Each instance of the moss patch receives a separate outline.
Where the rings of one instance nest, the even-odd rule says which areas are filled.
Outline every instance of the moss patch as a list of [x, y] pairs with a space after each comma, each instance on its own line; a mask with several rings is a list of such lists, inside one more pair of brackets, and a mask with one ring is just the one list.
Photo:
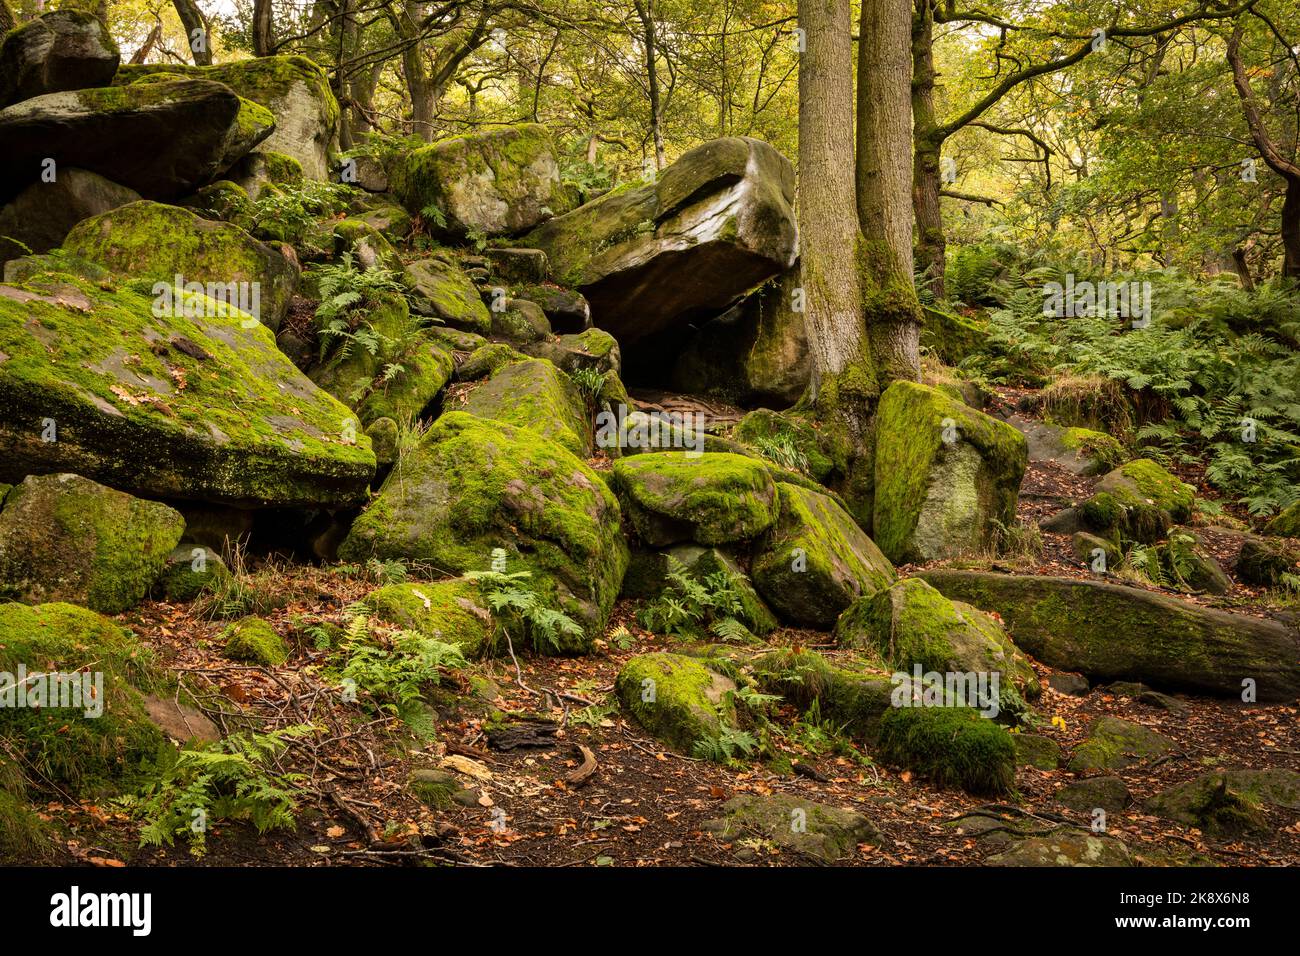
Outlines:
[[998, 795], [1010, 792], [1014, 785], [1016, 750], [1010, 734], [1003, 728], [968, 708], [918, 707], [890, 708], [881, 721], [878, 754], [885, 762], [909, 768], [921, 774], [939, 787], [958, 787], [974, 794]]
[[370, 593], [362, 602], [376, 618], [400, 628], [416, 631], [425, 637], [455, 645], [468, 657], [480, 654], [490, 642], [493, 630], [491, 613], [485, 608], [477, 585], [466, 579], [429, 583], [401, 583], [386, 586]]
[[723, 725], [734, 724], [735, 715], [726, 693], [736, 686], [731, 680], [711, 670], [697, 659], [676, 654], [656, 653], [635, 657], [624, 666], [615, 681], [615, 692], [624, 708], [652, 735], [681, 751], [690, 753], [696, 741], [706, 737], [718, 737]]
[[289, 650], [284, 641], [267, 621], [258, 617], [246, 617], [229, 625], [222, 633], [226, 655], [232, 659], [270, 666], [280, 666], [288, 660]]

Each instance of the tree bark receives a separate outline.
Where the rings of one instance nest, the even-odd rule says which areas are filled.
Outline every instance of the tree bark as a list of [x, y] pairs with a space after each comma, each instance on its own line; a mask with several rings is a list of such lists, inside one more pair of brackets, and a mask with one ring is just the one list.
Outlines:
[[254, 0], [252, 27], [252, 38], [254, 55], [258, 57], [264, 57], [272, 54], [274, 47], [274, 29], [272, 0]]
[[919, 332], [920, 310], [913, 277], [913, 168], [908, 159], [912, 153], [911, 66], [911, 0], [862, 0], [858, 50], [856, 194], [859, 223], [864, 240], [866, 279], [865, 319], [873, 358], [882, 388], [895, 379], [919, 380]]
[[654, 21], [653, 0], [634, 0], [635, 8], [643, 29], [643, 43], [645, 50], [648, 95], [650, 104], [651, 132], [655, 154], [656, 171], [664, 168], [665, 160], [661, 118], [661, 99], [656, 62], [657, 46], [656, 28]]
[[940, 162], [943, 139], [936, 116], [934, 102], [935, 71], [933, 57], [933, 10], [930, 0], [917, 0], [912, 31], [912, 108], [914, 120], [914, 144], [912, 201], [916, 227], [915, 262], [922, 276], [938, 299], [945, 298], [946, 245], [941, 212], [940, 197], [942, 187]]
[[8, 0], [0, 0], [0, 35], [12, 29], [17, 25], [15, 16], [9, 5]]
[[[207, 66], [212, 64], [212, 51], [208, 26], [195, 0], [173, 0], [173, 5], [184, 28], [188, 45], [196, 65]], [[201, 31], [201, 42], [195, 43], [196, 31]]]

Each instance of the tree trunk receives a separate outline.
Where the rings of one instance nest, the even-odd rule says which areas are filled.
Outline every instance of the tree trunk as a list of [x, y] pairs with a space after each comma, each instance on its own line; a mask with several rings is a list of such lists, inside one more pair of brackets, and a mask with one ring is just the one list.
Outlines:
[[946, 264], [946, 248], [940, 203], [941, 181], [941, 151], [945, 140], [939, 131], [934, 104], [935, 71], [933, 57], [933, 9], [929, 0], [918, 0], [912, 30], [912, 108], [914, 120], [914, 141], [912, 202], [915, 219], [915, 264], [938, 300], [947, 297], [944, 276]]
[[252, 27], [252, 37], [254, 54], [258, 57], [264, 57], [272, 54], [274, 45], [273, 7], [272, 0], [254, 0]]
[[1286, 191], [1281, 213], [1281, 237], [1284, 253], [1283, 276], [1300, 280], [1300, 175], [1288, 177]]
[[864, 241], [866, 276], [865, 318], [872, 354], [882, 387], [895, 379], [919, 380], [919, 307], [913, 277], [913, 248], [912, 167], [911, 56], [911, 0], [862, 0], [858, 50], [856, 190], [858, 218]]
[[185, 31], [186, 39], [196, 65], [207, 66], [212, 64], [212, 49], [207, 24], [195, 0], [173, 0], [173, 4]]
[[854, 98], [850, 0], [798, 0], [798, 21], [806, 43], [799, 60], [799, 210], [801, 278], [812, 368], [808, 397], [819, 418], [844, 435], [846, 458], [858, 458], [867, 453], [871, 407], [879, 392], [868, 346], [862, 307], [861, 236], [856, 214], [853, 109]]
[[635, 8], [643, 28], [643, 41], [645, 52], [648, 92], [650, 104], [651, 131], [655, 154], [656, 170], [664, 169], [665, 157], [661, 124], [661, 110], [660, 93], [656, 63], [657, 41], [655, 24], [653, 18], [653, 0], [634, 0]]
[[15, 16], [9, 5], [8, 0], [0, 0], [0, 35], [12, 29], [17, 25]]

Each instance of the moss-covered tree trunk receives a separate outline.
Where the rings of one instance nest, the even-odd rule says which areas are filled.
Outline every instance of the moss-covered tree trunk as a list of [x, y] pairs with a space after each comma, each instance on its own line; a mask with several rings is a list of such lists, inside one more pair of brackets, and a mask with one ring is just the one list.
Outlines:
[[946, 250], [940, 203], [941, 181], [940, 158], [944, 139], [938, 127], [934, 102], [935, 70], [933, 58], [933, 7], [928, 0], [919, 0], [913, 20], [911, 43], [912, 55], [911, 99], [914, 127], [912, 203], [915, 220], [915, 263], [938, 299], [946, 296], [945, 280]]
[[7, 0], [0, 0], [0, 35], [12, 29], [16, 26], [16, 18]]
[[862, 0], [858, 53], [856, 191], [859, 222], [865, 242], [865, 315], [872, 355], [882, 386], [898, 379], [919, 380], [919, 335], [920, 309], [914, 286], [913, 265], [912, 151], [911, 68], [911, 0]]

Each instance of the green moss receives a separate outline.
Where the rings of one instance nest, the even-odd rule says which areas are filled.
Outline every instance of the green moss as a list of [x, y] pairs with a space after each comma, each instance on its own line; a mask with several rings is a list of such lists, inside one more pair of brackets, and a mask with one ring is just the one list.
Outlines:
[[531, 429], [556, 442], [580, 457], [586, 457], [590, 452], [591, 429], [583, 401], [571, 379], [545, 358], [500, 364], [488, 380], [468, 393], [459, 409], [477, 416]]
[[736, 426], [733, 433], [734, 438], [762, 452], [765, 444], [782, 443], [795, 449], [802, 460], [804, 471], [816, 481], [823, 484], [830, 480], [836, 469], [836, 465], [821, 437], [804, 415], [796, 412], [778, 413], [763, 408], [747, 413]]
[[1272, 519], [1265, 528], [1266, 534], [1288, 537], [1300, 537], [1300, 502], [1299, 500]]
[[779, 517], [754, 558], [751, 572], [758, 590], [784, 620], [821, 628], [829, 628], [841, 612], [858, 597], [889, 586], [894, 580], [893, 566], [844, 510], [830, 496], [782, 482], [777, 484]]
[[460, 268], [446, 258], [432, 257], [411, 262], [405, 269], [407, 280], [416, 294], [428, 300], [434, 314], [454, 328], [487, 335], [492, 327], [493, 318], [475, 286]]
[[990, 544], [996, 521], [1007, 527], [1013, 524], [1019, 487], [1028, 459], [1027, 440], [1013, 427], [975, 410], [934, 389], [908, 381], [896, 381], [881, 398], [876, 424], [875, 480], [873, 534], [882, 551], [894, 561], [919, 561], [951, 556]]
[[753, 662], [754, 677], [765, 692], [777, 694], [804, 711], [816, 704], [818, 713], [858, 739], [873, 744], [878, 737], [881, 718], [890, 709], [892, 688], [882, 664], [873, 661], [874, 669], [835, 666], [815, 651], [783, 649], [765, 655]]
[[878, 753], [883, 761], [916, 771], [939, 787], [958, 787], [974, 794], [999, 795], [1013, 790], [1016, 761], [1016, 749], [1010, 734], [1003, 728], [968, 708], [926, 707], [899, 707], [890, 709], [881, 720]]
[[194, 600], [202, 593], [215, 587], [229, 578], [230, 574], [220, 556], [210, 549], [188, 543], [179, 546], [173, 550], [155, 586], [166, 600], [172, 602], [186, 602]]
[[1112, 770], [1121, 769], [1168, 752], [1175, 747], [1173, 741], [1137, 723], [1109, 716], [1098, 719], [1091, 729], [1087, 740], [1077, 747], [1068, 765], [1069, 770], [1076, 773], [1093, 770]]
[[0, 671], [16, 676], [20, 663], [29, 674], [71, 673], [103, 674], [102, 695], [94, 699], [101, 712], [91, 717], [86, 708], [0, 706], [0, 737], [23, 758], [22, 764], [34, 772], [28, 783], [52, 784], [79, 794], [118, 792], [139, 773], [143, 760], [154, 757], [166, 741], [148, 717], [142, 693], [160, 688], [160, 679], [149, 655], [130, 632], [94, 612], [68, 604], [57, 603], [32, 606], [12, 603], [0, 604]]
[[66, 600], [112, 615], [132, 608], [144, 598], [185, 530], [182, 515], [164, 504], [134, 498], [74, 474], [30, 476], [8, 496], [6, 507], [0, 515], [0, 595], [32, 603]]
[[627, 566], [627, 546], [619, 530], [619, 504], [602, 480], [583, 462], [561, 446], [530, 430], [450, 411], [437, 420], [418, 447], [404, 458], [372, 505], [357, 519], [339, 554], [344, 560], [363, 561], [370, 557], [425, 562], [452, 573], [487, 569], [496, 546], [508, 551], [511, 570], [531, 570], [530, 584], [586, 625], [588, 639], [568, 650], [586, 649], [589, 639], [602, 631]]
[[40, 442], [38, 422], [0, 423], [0, 437], [11, 451], [12, 469], [48, 470], [53, 452], [78, 471], [121, 488], [136, 489], [161, 497], [198, 497], [221, 502], [312, 506], [353, 503], [363, 494], [375, 467], [367, 438], [348, 435], [349, 410], [312, 386], [276, 347], [273, 334], [263, 325], [242, 328], [243, 313], [222, 310], [206, 298], [186, 296], [186, 301], [213, 311], [205, 316], [152, 315], [152, 299], [125, 288], [105, 288], [74, 276], [41, 274], [16, 291], [0, 286], [0, 348], [9, 358], [0, 365], [0, 406], [37, 409], [60, 424], [57, 444]]
[[654, 452], [621, 459], [614, 466], [612, 483], [638, 536], [649, 545], [662, 546], [690, 539], [705, 545], [755, 538], [774, 522], [777, 512], [776, 487], [767, 469], [755, 459], [728, 453]]
[[1126, 453], [1124, 447], [1117, 439], [1105, 433], [1078, 427], [1068, 427], [1062, 432], [1061, 441], [1065, 448], [1078, 451], [1095, 460], [1101, 470], [1110, 470], [1123, 463]]
[[386, 586], [368, 594], [362, 602], [376, 618], [403, 629], [416, 631], [425, 637], [455, 645], [467, 656], [476, 656], [486, 648], [492, 638], [493, 628], [491, 615], [485, 607], [477, 585], [467, 579], [430, 583], [401, 583]]
[[227, 656], [234, 660], [243, 661], [269, 666], [280, 666], [288, 660], [290, 652], [284, 641], [267, 621], [258, 617], [246, 617], [227, 626], [222, 635]]
[[1099, 484], [1099, 490], [1113, 495], [1118, 502], [1126, 506], [1153, 506], [1167, 512], [1174, 522], [1185, 522], [1191, 518], [1195, 494], [1194, 488], [1180, 481], [1157, 463], [1148, 459], [1136, 459], [1123, 465], [1106, 475]]
[[657, 653], [634, 657], [620, 671], [615, 683], [615, 692], [623, 706], [648, 732], [679, 750], [690, 753], [696, 741], [706, 737], [717, 737], [723, 725], [734, 725], [735, 713], [725, 691], [735, 687], [730, 681], [710, 669], [697, 659], [668, 653]]
[[299, 160], [283, 153], [272, 150], [264, 150], [262, 154], [270, 181], [278, 185], [297, 184], [303, 183], [304, 175], [303, 166]]

